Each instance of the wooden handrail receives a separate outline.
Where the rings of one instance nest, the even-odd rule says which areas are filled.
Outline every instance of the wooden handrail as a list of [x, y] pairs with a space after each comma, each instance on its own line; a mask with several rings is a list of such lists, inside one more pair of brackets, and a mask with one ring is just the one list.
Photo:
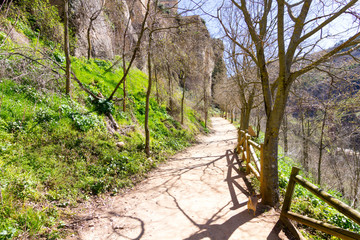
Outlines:
[[298, 214], [292, 212], [288, 212], [284, 214], [284, 216], [292, 220], [319, 230], [328, 234], [344, 239], [354, 240], [355, 239], [359, 239], [360, 235], [356, 233], [340, 228], [324, 222], [320, 221]]
[[281, 218], [286, 218], [291, 219], [324, 232], [343, 239], [360, 239], [360, 234], [345, 230], [327, 223], [294, 213], [289, 211], [290, 209], [291, 201], [294, 191], [296, 183], [298, 183], [318, 197], [360, 225], [360, 213], [339, 200], [335, 198], [323, 190], [319, 188], [310, 182], [298, 175], [300, 169], [293, 166], [286, 192], [284, 201], [281, 213]]
[[251, 140], [247, 141], [254, 147], [259, 150], [261, 149], [261, 145]]
[[[251, 140], [251, 135], [247, 133], [247, 132], [243, 130], [239, 130], [238, 133], [238, 143], [236, 149], [236, 150], [238, 154], [242, 154], [242, 159], [247, 162], [246, 163], [246, 172], [248, 173], [252, 172], [260, 181], [261, 178], [261, 166], [262, 158], [263, 154], [261, 153], [262, 149], [262, 145], [255, 142]], [[260, 159], [256, 156], [255, 149], [259, 150], [261, 155]], [[251, 164], [254, 163], [254, 166]]]
[[306, 180], [299, 175], [296, 175], [294, 180], [301, 185], [307, 189], [315, 195], [327, 203], [335, 208], [346, 216], [348, 217], [360, 225], [360, 213], [352, 208], [346, 204], [335, 198], [334, 197], [323, 190], [319, 188], [310, 182]]
[[254, 161], [256, 167], [259, 173], [260, 173], [261, 169], [260, 164], [260, 162], [258, 158], [252, 145], [250, 145], [249, 149], [252, 157]]

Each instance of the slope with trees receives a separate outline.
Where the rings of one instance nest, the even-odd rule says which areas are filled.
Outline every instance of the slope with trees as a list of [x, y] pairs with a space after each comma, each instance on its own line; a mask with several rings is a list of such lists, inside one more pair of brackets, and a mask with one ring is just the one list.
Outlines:
[[[329, 51], [320, 52], [316, 55], [309, 56], [316, 49], [321, 48], [321, 42], [331, 33], [320, 34], [340, 16], [356, 12], [357, 0], [338, 3], [333, 1], [329, 6], [319, 1], [304, 1], [296, 3], [290, 3], [281, 0], [275, 1], [240, 1], [231, 1], [231, 5], [235, 6], [237, 10], [237, 15], [241, 17], [239, 23], [244, 33], [249, 32], [253, 47], [249, 49], [240, 42], [233, 39], [234, 44], [238, 45], [241, 50], [250, 56], [258, 70], [261, 82], [266, 118], [266, 125], [264, 145], [264, 163], [261, 170], [263, 178], [261, 189], [264, 203], [274, 206], [279, 205], [278, 178], [278, 148], [280, 128], [286, 108], [288, 98], [292, 85], [299, 77], [308, 72], [319, 67], [330, 58], [340, 54], [346, 54], [342, 50], [348, 48], [350, 52], [359, 47], [358, 42], [359, 33], [354, 33], [348, 39]], [[269, 71], [271, 62], [277, 60], [279, 66], [277, 74], [272, 76]], [[314, 10], [322, 14], [320, 15], [313, 15]], [[346, 30], [350, 33], [353, 27]], [[225, 25], [225, 31], [229, 31]]]
[[[155, 72], [150, 70], [148, 76], [131, 65], [143, 66], [143, 54], [147, 52], [149, 61], [147, 69], [151, 70], [157, 60], [152, 48], [145, 43], [152, 43], [155, 47], [163, 41], [169, 41], [171, 32], [164, 34], [165, 30], [152, 36], [151, 31], [165, 27], [149, 25], [155, 17], [169, 19], [161, 21], [178, 22], [175, 16], [159, 10], [158, 5], [151, 1], [144, 5], [142, 1], [136, 1], [141, 11], [136, 17], [132, 16], [132, 26], [128, 28], [129, 34], [124, 33], [125, 27], [118, 31], [122, 45], [117, 50], [125, 60], [118, 57], [106, 61], [96, 57], [112, 56], [98, 54], [97, 23], [110, 11], [107, 7], [110, 1], [106, 1], [101, 12], [93, 21], [93, 28], [89, 28], [91, 47], [82, 47], [92, 53], [92, 58], [74, 57], [74, 53], [79, 54], [76, 42], [80, 38], [73, 21], [77, 1], [63, 1], [70, 4], [68, 9], [60, 6], [58, 10], [47, 1], [33, 1], [4, 1], [1, 7], [1, 41], [0, 122], [1, 148], [0, 165], [2, 174], [0, 178], [0, 235], [2, 239], [25, 238], [58, 238], [63, 236], [66, 216], [69, 207], [73, 207], [92, 196], [104, 193], [117, 194], [121, 188], [134, 184], [150, 170], [171, 154], [184, 148], [193, 142], [195, 134], [205, 130], [201, 124], [205, 120], [191, 107], [196, 105], [183, 83], [183, 91], [179, 91], [181, 87], [177, 81], [190, 76], [194, 71], [189, 60], [191, 55], [183, 49], [165, 49], [164, 55], [174, 54], [174, 61], [169, 62], [174, 80], [172, 92], [177, 96], [183, 95], [181, 121], [178, 115], [173, 115], [166, 110], [167, 102], [156, 101], [156, 92], [165, 88], [162, 81], [158, 81], [154, 88], [150, 88]], [[185, 47], [194, 46], [193, 42], [178, 36], [177, 43], [182, 41]], [[60, 15], [69, 21], [69, 27], [65, 28]], [[164, 76], [168, 74], [158, 67], [157, 72], [158, 76]], [[119, 91], [126, 78], [127, 83], [125, 91]], [[171, 25], [176, 35], [180, 25]], [[123, 103], [125, 96], [128, 102], [125, 112]], [[69, 75], [66, 82], [65, 74], [67, 67]], [[59, 37], [54, 36], [51, 32], [59, 32]], [[213, 61], [211, 53], [206, 61]], [[88, 51], [84, 51], [83, 57], [88, 57]], [[184, 23], [183, 29], [193, 22]], [[42, 12], [39, 18], [34, 14]], [[197, 29], [195, 24], [190, 32]], [[210, 67], [207, 74], [212, 75]], [[85, 14], [86, 21], [90, 15]], [[88, 26], [85, 21], [82, 26]], [[153, 42], [149, 41], [153, 36]]]

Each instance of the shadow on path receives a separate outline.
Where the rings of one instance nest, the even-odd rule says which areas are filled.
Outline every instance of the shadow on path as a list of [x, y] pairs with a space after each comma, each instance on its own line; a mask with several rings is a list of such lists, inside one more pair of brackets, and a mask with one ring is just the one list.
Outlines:
[[[229, 239], [234, 232], [242, 225], [255, 218], [245, 210], [233, 216], [221, 224], [214, 223], [222, 217], [221, 212], [232, 203], [234, 205], [229, 209], [233, 210], [237, 209], [246, 205], [247, 201], [239, 203], [236, 192], [235, 188], [239, 189], [244, 195], [249, 196], [249, 191], [243, 188], [236, 180], [237, 179], [242, 178], [250, 192], [252, 189], [251, 184], [247, 181], [245, 173], [241, 172], [237, 166], [241, 166], [241, 163], [238, 158], [237, 154], [230, 150], [227, 150], [225, 155], [221, 157], [226, 157], [227, 165], [227, 176], [225, 180], [227, 182], [232, 200], [224, 206], [217, 211], [214, 215], [203, 224], [198, 223], [192, 218], [186, 212], [180, 205], [175, 196], [172, 195], [168, 190], [166, 191], [169, 196], [172, 197], [174, 202], [177, 207], [182, 213], [194, 226], [198, 227], [199, 230], [184, 240], [198, 240], [206, 238], [213, 240], [224, 240]], [[233, 172], [237, 173], [233, 177]], [[279, 239], [277, 238], [267, 238], [270, 239]]]

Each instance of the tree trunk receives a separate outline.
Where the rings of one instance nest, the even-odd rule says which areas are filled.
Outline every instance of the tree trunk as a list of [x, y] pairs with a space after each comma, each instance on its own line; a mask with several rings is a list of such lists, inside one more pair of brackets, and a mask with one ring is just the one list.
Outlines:
[[279, 204], [279, 196], [278, 173], [278, 146], [279, 132], [281, 117], [278, 113], [273, 112], [267, 122], [266, 127], [265, 138], [263, 148], [263, 153], [264, 159], [263, 164], [261, 167], [261, 186], [262, 202], [263, 204], [277, 207]]
[[204, 100], [204, 116], [205, 128], [207, 128], [208, 112], [208, 99], [206, 87], [206, 80], [204, 76], [204, 81], [203, 92], [204, 96], [203, 94]]
[[157, 74], [157, 70], [155, 67], [154, 72], [155, 77], [156, 89], [156, 100], [159, 105], [160, 105], [159, 90], [158, 78]]
[[91, 30], [93, 22], [93, 21], [91, 18], [90, 21], [89, 26], [87, 30], [87, 34], [88, 50], [88, 54], [87, 58], [89, 61], [92, 56], [91, 55], [92, 47], [91, 42], [91, 38], [90, 33], [91, 35]]
[[288, 130], [288, 121], [286, 112], [285, 111], [285, 115], [284, 115], [282, 127], [283, 131], [283, 135], [284, 151], [284, 156], [287, 156], [288, 152], [288, 138], [287, 134]]
[[70, 96], [71, 86], [70, 88], [71, 82], [71, 63], [70, 54], [69, 35], [69, 29], [68, 31], [69, 25], [69, 2], [68, 0], [64, 0], [64, 46], [66, 61], [66, 94]]
[[264, 155], [263, 163], [261, 167], [261, 178], [260, 182], [261, 186], [262, 203], [274, 207], [278, 207], [280, 198], [279, 190], [278, 173], [278, 153], [279, 135], [281, 123], [283, 118], [286, 106], [286, 102], [288, 97], [289, 91], [290, 86], [284, 84], [280, 81], [278, 88], [274, 105], [272, 110], [267, 113], [267, 117], [266, 126], [265, 136], [263, 148], [263, 157]]
[[184, 109], [185, 93], [185, 84], [186, 78], [184, 78], [182, 79], [183, 83], [183, 89], [181, 103], [181, 124], [184, 124]]
[[256, 136], [258, 139], [261, 129], [261, 120], [260, 113], [257, 117], [257, 123], [256, 132]]
[[321, 184], [321, 171], [322, 155], [324, 147], [323, 146], [323, 141], [325, 125], [326, 121], [327, 113], [327, 109], [325, 108], [324, 116], [323, 119], [321, 129], [320, 142], [319, 147], [319, 151], [318, 168], [317, 170], [318, 174], [317, 182], [320, 186]]
[[152, 83], [152, 76], [151, 57], [151, 48], [152, 38], [151, 34], [150, 34], [148, 46], [148, 87], [146, 95], [145, 117], [145, 152], [148, 158], [150, 155], [150, 140], [149, 121], [149, 103], [151, 91]]
[[173, 109], [172, 91], [172, 79], [171, 72], [169, 64], [167, 64], [167, 68], [168, 80], [169, 96], [169, 108], [171, 112]]
[[306, 122], [304, 114], [304, 112], [302, 112], [301, 119], [301, 123], [302, 141], [302, 163], [305, 171], [308, 172], [308, 141], [306, 135], [307, 135], [306, 130]]
[[246, 106], [242, 108], [241, 107], [241, 112], [240, 125], [240, 129], [243, 130], [247, 130], [249, 127], [250, 121], [251, 107]]
[[[127, 85], [126, 86], [127, 80], [125, 76], [123, 83], [123, 112], [126, 112], [126, 101], [127, 95], [126, 91]], [[126, 65], [125, 55], [123, 52], [123, 73], [125, 73]]]

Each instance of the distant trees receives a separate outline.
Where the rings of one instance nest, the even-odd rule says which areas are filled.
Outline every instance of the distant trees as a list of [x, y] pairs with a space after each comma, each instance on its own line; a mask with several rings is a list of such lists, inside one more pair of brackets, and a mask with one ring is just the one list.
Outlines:
[[238, 23], [241, 17], [236, 14], [237, 9], [233, 6], [228, 7], [230, 8], [223, 9], [222, 15], [218, 14], [218, 19], [223, 28], [228, 41], [226, 53], [228, 61], [228, 65], [231, 75], [230, 80], [234, 82], [235, 86], [231, 87], [233, 93], [238, 97], [240, 113], [240, 129], [247, 130], [250, 123], [251, 110], [255, 107], [256, 102], [259, 102], [260, 82], [258, 71], [254, 62], [250, 55], [243, 51], [236, 42], [237, 42], [248, 49], [251, 49], [253, 44], [250, 38], [249, 32], [245, 32]]
[[[249, 32], [253, 46], [249, 50], [243, 43], [233, 40], [236, 45], [244, 52], [249, 55], [256, 65], [260, 76], [266, 116], [267, 116], [264, 146], [264, 161], [261, 171], [264, 180], [261, 184], [261, 191], [264, 203], [276, 207], [279, 203], [278, 180], [278, 164], [277, 160], [279, 135], [281, 125], [291, 87], [295, 80], [300, 76], [316, 68], [330, 58], [340, 54], [344, 54], [343, 49], [348, 49], [349, 53], [356, 47], [360, 33], [356, 33], [338, 46], [328, 51], [324, 51], [316, 56], [309, 57], [316, 49], [320, 49], [321, 43], [326, 36], [323, 32], [335, 19], [344, 14], [355, 11], [357, 0], [338, 2], [332, 2], [329, 6], [320, 1], [307, 0], [296, 3], [292, 3], [282, 0], [247, 1], [243, 0], [237, 1], [231, 0], [231, 4], [237, 8], [236, 14], [242, 17], [238, 23], [242, 28], [244, 32]], [[271, 76], [268, 65], [275, 60], [279, 63], [277, 76]], [[314, 11], [324, 14], [312, 15]]]
[[[159, 5], [159, 1], [156, 0], [146, 7], [151, 8], [150, 12], [147, 31], [146, 31], [148, 43], [147, 50], [148, 85], [147, 89], [145, 111], [145, 153], [150, 157], [150, 140], [149, 117], [150, 108], [149, 105], [154, 76], [158, 89], [160, 86], [157, 71], [162, 71], [162, 78], [167, 78], [168, 92], [168, 111], [172, 114], [175, 110], [175, 105], [179, 105], [175, 101], [174, 88], [178, 86], [181, 80], [185, 85], [185, 81], [187, 74], [191, 71], [193, 60], [188, 56], [191, 56], [191, 49], [182, 49], [182, 41], [186, 40], [176, 36], [176, 32], [184, 25], [178, 20], [176, 20], [176, 15], [168, 15]], [[183, 124], [184, 116], [185, 86], [184, 84], [181, 105], [181, 121]], [[162, 18], [164, 18], [165, 13], [166, 17], [176, 21], [169, 21], [169, 24], [163, 25], [160, 23]]]

